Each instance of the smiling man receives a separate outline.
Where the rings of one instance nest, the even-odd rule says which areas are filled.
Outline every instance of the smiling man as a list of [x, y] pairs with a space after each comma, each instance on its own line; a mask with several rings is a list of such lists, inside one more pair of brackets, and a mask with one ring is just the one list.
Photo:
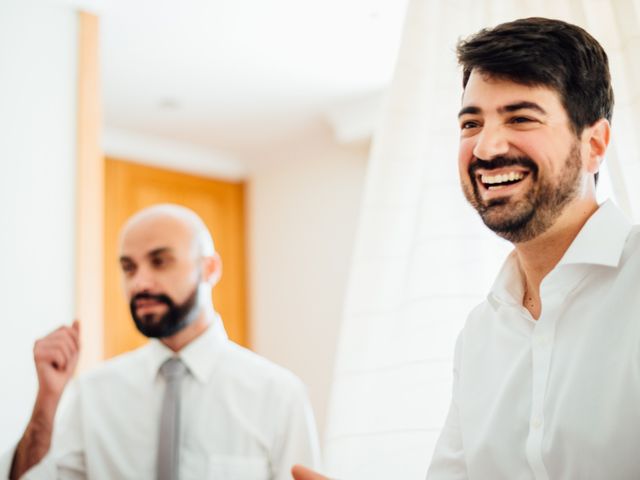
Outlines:
[[126, 224], [121, 234], [120, 259], [123, 286], [136, 327], [153, 341], [138, 350], [117, 357], [72, 382], [54, 425], [61, 396], [75, 369], [79, 351], [79, 324], [61, 328], [35, 343], [34, 354], [39, 386], [33, 415], [17, 448], [4, 459], [2, 478], [7, 478], [12, 460], [11, 478], [44, 479], [223, 479], [282, 480], [289, 477], [290, 466], [296, 462], [318, 463], [318, 452], [315, 425], [304, 387], [293, 375], [229, 341], [211, 300], [211, 289], [219, 281], [223, 267], [206, 226], [194, 212], [176, 205], [158, 205], [138, 212]]
[[609, 143], [613, 96], [606, 53], [594, 38], [579, 27], [555, 20], [530, 17], [481, 31], [458, 45], [458, 59], [463, 68], [463, 93], [459, 121], [460, 128], [459, 171], [463, 192], [489, 229], [513, 243], [515, 248], [506, 260], [486, 300], [472, 311], [456, 345], [453, 397], [448, 417], [437, 446], [428, 475], [429, 480], [509, 478], [516, 479], [640, 478], [640, 458], [635, 451], [640, 428], [640, 314], [640, 233], [610, 201], [598, 206], [596, 199], [597, 174]]
[[[610, 201], [600, 205], [596, 201], [597, 174], [609, 142], [613, 100], [607, 56], [597, 41], [582, 28], [556, 20], [530, 17], [483, 30], [457, 45], [458, 59], [463, 68], [462, 107], [458, 114], [460, 128], [459, 173], [463, 192], [488, 228], [514, 245], [485, 301], [471, 312], [456, 345], [453, 394], [450, 409], [429, 469], [427, 480], [498, 479], [640, 479], [640, 456], [637, 452], [640, 419], [640, 233]], [[298, 466], [293, 473], [296, 480], [316, 480], [324, 477]]]

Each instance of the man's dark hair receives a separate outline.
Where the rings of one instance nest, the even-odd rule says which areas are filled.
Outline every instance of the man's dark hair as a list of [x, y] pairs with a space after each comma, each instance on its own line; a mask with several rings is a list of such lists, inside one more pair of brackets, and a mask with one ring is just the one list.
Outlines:
[[605, 117], [611, 123], [614, 100], [607, 55], [601, 45], [582, 28], [559, 20], [532, 17], [501, 24], [491, 29], [485, 29], [458, 43], [457, 50], [458, 61], [463, 68], [463, 88], [467, 83], [473, 69], [493, 77], [508, 80], [521, 84], [535, 86], [546, 86], [558, 92], [576, 135], [580, 135], [584, 128]]

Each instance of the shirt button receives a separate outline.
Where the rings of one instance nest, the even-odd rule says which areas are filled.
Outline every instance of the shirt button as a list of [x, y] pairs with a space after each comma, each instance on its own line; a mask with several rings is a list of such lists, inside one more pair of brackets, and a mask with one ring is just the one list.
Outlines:
[[531, 426], [535, 429], [537, 429], [541, 427], [542, 425], [542, 420], [541, 420], [538, 418], [534, 418], [531, 422]]

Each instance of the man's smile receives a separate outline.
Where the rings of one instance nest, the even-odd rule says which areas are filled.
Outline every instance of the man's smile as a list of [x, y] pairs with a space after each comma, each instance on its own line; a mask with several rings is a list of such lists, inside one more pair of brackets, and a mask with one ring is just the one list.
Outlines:
[[531, 172], [527, 169], [519, 167], [508, 167], [490, 170], [482, 169], [477, 169], [474, 173], [474, 180], [478, 187], [478, 192], [483, 200], [487, 201], [496, 198], [514, 194], [518, 192], [531, 184], [530, 175]]

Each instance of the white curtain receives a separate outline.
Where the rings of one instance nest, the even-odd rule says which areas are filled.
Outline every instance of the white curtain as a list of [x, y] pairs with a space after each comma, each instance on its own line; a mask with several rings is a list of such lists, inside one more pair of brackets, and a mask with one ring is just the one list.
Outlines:
[[456, 117], [461, 97], [461, 75], [455, 60], [456, 40], [487, 26], [526, 16], [543, 16], [563, 19], [584, 27], [602, 43], [610, 57], [616, 97], [613, 140], [599, 189], [613, 194], [620, 205], [637, 221], [640, 217], [640, 146], [634, 120], [640, 118], [640, 7], [638, 0], [529, 1], [499, 0], [412, 0], [409, 4], [403, 40], [383, 119], [375, 136], [355, 248], [336, 365], [325, 444], [326, 472], [344, 480], [423, 479], [450, 400], [452, 357], [455, 339], [470, 309], [484, 298], [510, 246], [490, 233], [463, 199], [458, 182], [457, 165], [458, 130]]

